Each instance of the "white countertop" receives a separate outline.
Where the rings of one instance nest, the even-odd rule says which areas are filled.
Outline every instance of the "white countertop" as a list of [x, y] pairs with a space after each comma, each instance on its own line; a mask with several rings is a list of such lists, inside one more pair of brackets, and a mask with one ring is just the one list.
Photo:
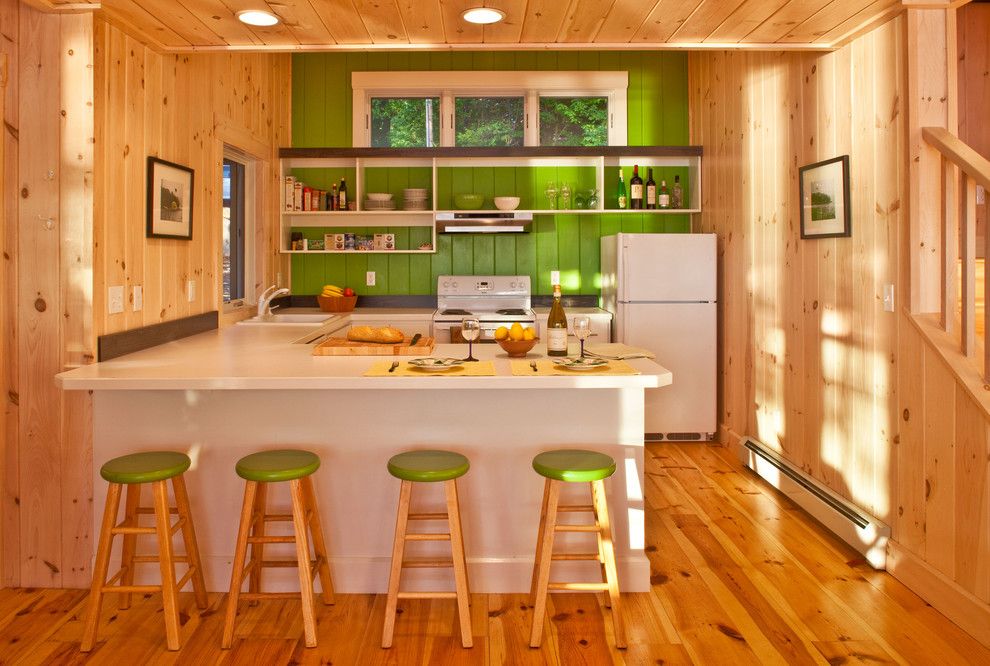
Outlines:
[[[361, 375], [376, 361], [394, 358], [365, 356], [351, 357], [312, 356], [310, 344], [292, 344], [297, 339], [308, 337], [319, 328], [294, 325], [234, 325], [171, 342], [115, 359], [82, 367], [56, 375], [56, 381], [62, 388], [71, 390], [290, 389], [451, 389], [650, 388], [671, 384], [672, 374], [652, 360], [640, 359], [627, 361], [644, 374], [629, 376], [576, 376], [516, 377], [511, 375], [510, 360], [497, 344], [475, 344], [475, 356], [485, 360], [494, 359], [497, 375], [492, 377], [365, 377]], [[434, 356], [465, 357], [467, 344], [442, 344], [435, 347]], [[401, 309], [380, 313], [392, 317], [422, 317], [423, 313]], [[544, 358], [545, 346], [539, 342], [526, 359]]]

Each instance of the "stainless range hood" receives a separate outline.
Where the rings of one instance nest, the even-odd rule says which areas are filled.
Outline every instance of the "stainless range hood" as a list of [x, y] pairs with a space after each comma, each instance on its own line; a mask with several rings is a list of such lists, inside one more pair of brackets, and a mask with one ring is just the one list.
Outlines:
[[533, 216], [531, 212], [499, 211], [442, 211], [434, 214], [438, 233], [521, 233], [528, 232]]

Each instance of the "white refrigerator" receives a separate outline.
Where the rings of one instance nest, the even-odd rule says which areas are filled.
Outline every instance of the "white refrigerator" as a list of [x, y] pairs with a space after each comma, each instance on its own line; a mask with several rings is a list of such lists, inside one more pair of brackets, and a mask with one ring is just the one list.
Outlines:
[[648, 439], [702, 440], [712, 438], [716, 430], [717, 289], [716, 238], [714, 234], [620, 234], [601, 237], [601, 258], [603, 307], [613, 313], [613, 341], [649, 350], [656, 354], [657, 362], [672, 372], [673, 382], [670, 386], [646, 390], [645, 429]]

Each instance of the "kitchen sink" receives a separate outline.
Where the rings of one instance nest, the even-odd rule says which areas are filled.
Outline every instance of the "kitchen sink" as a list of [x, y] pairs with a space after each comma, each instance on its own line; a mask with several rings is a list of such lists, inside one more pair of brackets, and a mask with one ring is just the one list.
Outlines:
[[301, 313], [295, 314], [273, 314], [269, 319], [262, 319], [257, 316], [241, 321], [240, 324], [263, 325], [287, 324], [306, 325], [319, 325], [337, 316], [332, 314], [320, 313], [313, 313], [311, 314]]

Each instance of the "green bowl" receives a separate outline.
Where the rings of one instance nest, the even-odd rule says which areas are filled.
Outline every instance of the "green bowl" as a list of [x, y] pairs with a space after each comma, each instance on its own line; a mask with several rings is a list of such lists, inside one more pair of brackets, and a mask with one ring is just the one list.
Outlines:
[[481, 208], [484, 202], [484, 195], [470, 193], [468, 194], [454, 194], [454, 203], [457, 208], [463, 210], [476, 210]]

